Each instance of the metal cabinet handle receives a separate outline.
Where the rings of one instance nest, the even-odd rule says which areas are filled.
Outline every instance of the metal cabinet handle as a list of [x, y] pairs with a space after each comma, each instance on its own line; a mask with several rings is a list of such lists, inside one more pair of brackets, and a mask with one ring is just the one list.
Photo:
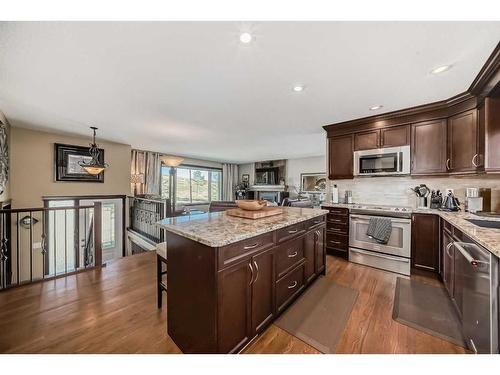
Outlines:
[[332, 244], [337, 244], [338, 245], [342, 243], [339, 241], [335, 241], [331, 240], [328, 242], [334, 243]]
[[251, 263], [248, 263], [248, 266], [251, 272], [251, 279], [249, 285], [249, 286], [252, 285], [254, 276], [254, 271], [252, 266]]
[[472, 339], [469, 339], [469, 341], [471, 345], [472, 349], [475, 354], [478, 354], [478, 351], [474, 342]]
[[476, 268], [476, 267], [480, 267], [484, 265], [488, 265], [489, 263], [490, 262], [486, 262], [475, 259], [469, 254], [461, 244], [462, 243], [454, 242], [454, 245], [460, 252], [471, 265]]
[[477, 152], [473, 157], [472, 159], [472, 163], [474, 167], [478, 167], [478, 165], [475, 161], [475, 160], [478, 156]]
[[316, 220], [312, 223], [317, 224], [321, 223], [324, 221], [322, 220]]
[[450, 170], [450, 161], [449, 157], [446, 161], [446, 169], [449, 170]]
[[255, 248], [259, 246], [261, 244], [259, 243], [255, 243], [255, 244], [244, 246], [244, 250], [254, 249]]
[[290, 254], [287, 255], [289, 256], [287, 257], [292, 258], [298, 255], [298, 253], [296, 250], [294, 253]]
[[296, 287], [298, 284], [297, 280], [296, 282], [295, 280], [292, 284], [288, 285], [288, 289], [292, 289]]
[[256, 272], [255, 281], [254, 279], [253, 283], [257, 282], [259, 275], [259, 268], [257, 263], [254, 259], [253, 261], [254, 266], [255, 265]]
[[295, 230], [289, 230], [288, 232], [289, 234], [293, 234], [298, 232], [298, 229], [293, 229]]
[[342, 222], [342, 220], [338, 219], [329, 219], [329, 221], [334, 222]]
[[449, 251], [454, 244], [454, 242], [450, 242], [446, 247], [446, 254], [449, 255], [447, 256], [451, 258], [454, 256], [452, 255], [451, 255]]

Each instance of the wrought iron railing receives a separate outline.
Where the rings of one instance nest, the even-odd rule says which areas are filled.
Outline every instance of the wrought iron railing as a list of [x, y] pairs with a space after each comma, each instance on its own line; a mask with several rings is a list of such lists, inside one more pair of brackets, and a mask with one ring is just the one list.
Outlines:
[[0, 209], [0, 290], [33, 282], [50, 279], [82, 271], [102, 265], [101, 232], [101, 202], [96, 202], [91, 206], [51, 207], [18, 209]]
[[155, 243], [159, 243], [164, 241], [164, 232], [156, 224], [158, 221], [171, 216], [170, 201], [169, 199], [159, 200], [136, 197], [128, 197], [129, 207], [129, 230], [132, 230], [149, 240]]

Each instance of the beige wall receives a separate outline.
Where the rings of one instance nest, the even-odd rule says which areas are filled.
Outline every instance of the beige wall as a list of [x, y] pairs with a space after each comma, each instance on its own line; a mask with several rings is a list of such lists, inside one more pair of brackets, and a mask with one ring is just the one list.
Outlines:
[[[9, 170], [9, 176], [6, 187], [5, 188], [2, 194], [0, 194], [0, 202], [2, 202], [6, 201], [10, 199], [10, 188], [11, 170]], [[11, 161], [11, 155], [10, 134], [10, 126], [7, 120], [2, 112], [0, 110], [0, 122], [7, 125], [7, 134], [9, 153], [9, 157]]]
[[64, 135], [38, 131], [15, 127], [11, 127], [11, 168], [10, 172], [12, 206], [16, 208], [29, 207], [37, 207], [42, 205], [42, 196], [51, 195], [81, 195], [104, 194], [130, 194], [130, 174], [131, 146], [117, 143], [98, 141], [99, 146], [105, 150], [105, 161], [109, 164], [109, 168], [105, 171], [104, 183], [59, 182], [55, 182], [54, 169], [54, 143], [61, 143], [84, 146], [88, 146], [90, 138]]

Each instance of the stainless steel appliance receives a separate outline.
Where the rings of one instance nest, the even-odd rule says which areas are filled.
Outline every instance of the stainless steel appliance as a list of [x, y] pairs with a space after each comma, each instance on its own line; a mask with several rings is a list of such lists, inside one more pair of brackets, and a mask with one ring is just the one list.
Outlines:
[[380, 176], [399, 175], [410, 174], [410, 145], [405, 146], [384, 148], [379, 149], [356, 151], [354, 153], [354, 176]]
[[455, 284], [454, 290], [455, 304], [462, 319], [462, 332], [470, 349], [477, 353], [498, 353], [498, 295], [499, 291], [498, 282], [498, 258], [493, 255], [485, 249], [474, 243], [454, 242], [448, 246], [454, 246]]
[[446, 211], [459, 211], [460, 209], [460, 203], [458, 199], [453, 194], [451, 191], [443, 198], [441, 210]]
[[[355, 205], [351, 210], [350, 220], [349, 243], [349, 260], [353, 262], [370, 266], [406, 275], [410, 275], [411, 241], [411, 209], [407, 207], [375, 206], [371, 205]], [[385, 244], [381, 244], [366, 235], [371, 216], [372, 217], [385, 217], [391, 220], [392, 229], [389, 241]]]

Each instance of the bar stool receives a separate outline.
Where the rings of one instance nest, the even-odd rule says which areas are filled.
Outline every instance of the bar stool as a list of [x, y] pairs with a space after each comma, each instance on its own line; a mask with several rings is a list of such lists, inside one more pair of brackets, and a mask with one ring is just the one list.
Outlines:
[[162, 308], [162, 292], [167, 290], [167, 284], [163, 280], [163, 275], [166, 275], [167, 271], [167, 243], [163, 242], [156, 246], [157, 262], [157, 304], [158, 308]]

